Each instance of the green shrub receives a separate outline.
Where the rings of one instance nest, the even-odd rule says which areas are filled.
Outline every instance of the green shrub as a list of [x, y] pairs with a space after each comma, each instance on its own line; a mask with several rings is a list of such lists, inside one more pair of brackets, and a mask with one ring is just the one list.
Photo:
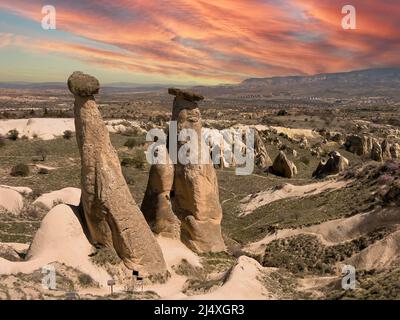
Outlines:
[[130, 138], [125, 142], [124, 146], [129, 147], [127, 148], [132, 149], [136, 147], [143, 146], [145, 142], [142, 138], [134, 137], [136, 138]]
[[49, 174], [49, 170], [46, 168], [41, 167], [40, 169], [39, 167], [38, 173], [41, 174]]
[[124, 157], [121, 161], [121, 166], [126, 167], [134, 166], [135, 161], [131, 158]]
[[310, 159], [308, 157], [304, 156], [300, 158], [300, 162], [304, 163], [305, 165], [309, 165], [310, 163]]
[[6, 139], [2, 136], [0, 136], [0, 147], [4, 147], [6, 144]]
[[334, 272], [334, 265], [338, 262], [346, 259], [359, 252], [375, 242], [384, 238], [391, 230], [383, 228], [378, 228], [372, 232], [350, 241], [329, 246], [325, 246], [316, 236], [303, 234], [282, 239], [275, 240], [271, 242], [266, 246], [264, 255], [262, 258], [262, 265], [266, 267], [276, 267], [285, 268], [292, 273], [299, 273], [330, 274]]
[[19, 134], [18, 130], [14, 129], [13, 129], [9, 131], [7, 135], [8, 139], [13, 140], [14, 140], [14, 141], [18, 139], [19, 135]]
[[42, 161], [46, 161], [47, 155], [47, 149], [43, 147], [38, 147], [35, 152], [36, 152], [36, 154], [40, 159]]
[[81, 286], [84, 287], [88, 287], [95, 286], [96, 284], [96, 283], [90, 275], [83, 273], [78, 276], [78, 280]]
[[126, 167], [134, 167], [138, 169], [144, 169], [146, 161], [146, 158], [143, 151], [142, 150], [138, 150], [131, 158], [125, 157], [123, 158], [121, 162], [121, 166]]
[[121, 260], [117, 254], [114, 249], [106, 247], [101, 247], [96, 250], [95, 254], [91, 256], [91, 260], [97, 265], [102, 266], [104, 266], [108, 264], [115, 265], [120, 264]]
[[288, 114], [288, 112], [286, 110], [282, 109], [277, 112], [277, 116], [284, 116]]
[[135, 183], [135, 175], [132, 168], [128, 167], [122, 167], [122, 172], [125, 180], [128, 185], [134, 185]]
[[14, 166], [11, 171], [11, 175], [16, 177], [18, 176], [25, 177], [29, 175], [30, 173], [30, 169], [28, 165], [24, 164], [21, 163]]
[[67, 130], [63, 132], [63, 138], [67, 140], [71, 139], [73, 136], [73, 132], [71, 130]]

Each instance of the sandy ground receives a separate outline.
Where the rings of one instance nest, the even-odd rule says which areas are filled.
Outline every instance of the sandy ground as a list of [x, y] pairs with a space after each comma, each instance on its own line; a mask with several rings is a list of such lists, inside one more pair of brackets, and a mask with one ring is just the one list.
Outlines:
[[32, 203], [35, 205], [39, 205], [43, 206], [49, 210], [53, 208], [56, 205], [61, 203], [74, 206], [78, 206], [80, 202], [81, 194], [81, 190], [77, 188], [70, 187], [44, 194], [43, 194]]
[[0, 244], [6, 245], [10, 247], [14, 250], [19, 253], [23, 253], [28, 251], [30, 244], [26, 243], [20, 243], [8, 242], [6, 243], [2, 243]]
[[181, 292], [187, 279], [186, 277], [173, 273], [172, 276], [167, 283], [154, 285], [145, 287], [148, 290], [152, 290], [158, 293], [162, 299], [166, 300], [173, 299], [184, 299], [195, 300], [199, 299], [210, 300], [219, 300], [223, 299], [240, 300], [255, 300], [272, 299], [276, 298], [273, 294], [267, 291], [260, 281], [263, 274], [272, 268], [264, 268], [255, 260], [245, 256], [240, 256], [236, 264], [232, 269], [227, 272], [225, 280], [222, 285], [205, 294], [193, 295], [189, 296]]
[[276, 127], [273, 126], [272, 128], [276, 129], [279, 135], [279, 133], [282, 133], [286, 134], [291, 138], [302, 137], [311, 138], [315, 138], [319, 136], [318, 133], [317, 133], [311, 129], [300, 129], [294, 128], [278, 127], [280, 126]]
[[[63, 135], [65, 131], [69, 130], [73, 132], [75, 131], [74, 118], [32, 118], [30, 119], [18, 119], [0, 120], [0, 135], [6, 135], [11, 130], [16, 129], [19, 133], [19, 137], [25, 136], [31, 139], [35, 137], [45, 140], [50, 140]], [[144, 130], [140, 128], [139, 123], [134, 121], [129, 121], [117, 119], [105, 121], [109, 132], [125, 131], [128, 127], [136, 128], [143, 133]]]
[[175, 273], [172, 267], [177, 266], [182, 262], [183, 258], [192, 265], [200, 267], [200, 259], [194, 252], [189, 249], [179, 240], [157, 236], [156, 238], [162, 250], [168, 269], [171, 274], [171, 276], [165, 284], [157, 284], [145, 286], [145, 290], [151, 290], [157, 292], [162, 299], [181, 299], [187, 297], [181, 292], [188, 277], [186, 277]]
[[[399, 231], [394, 232], [383, 239], [374, 243], [363, 250], [357, 254], [344, 261], [344, 264], [348, 264], [353, 266], [357, 269], [369, 270], [376, 269], [383, 269], [390, 266], [395, 262], [400, 261], [400, 229]], [[339, 264], [339, 267], [343, 264]]]
[[285, 229], [279, 230], [274, 234], [268, 235], [261, 240], [250, 244], [245, 247], [245, 251], [257, 254], [262, 254], [264, 251], [267, 244], [274, 240], [302, 234], [308, 234], [317, 236], [324, 245], [332, 245], [357, 238], [380, 227], [395, 226], [400, 224], [400, 208], [391, 208], [389, 209], [380, 209], [370, 212], [356, 215], [348, 218], [336, 219], [312, 226], [308, 227], [293, 229]]
[[251, 213], [258, 208], [273, 202], [279, 200], [292, 197], [301, 197], [313, 195], [318, 194], [324, 191], [330, 190], [331, 191], [339, 189], [344, 187], [352, 181], [336, 180], [329, 180], [331, 181], [326, 181], [314, 183], [306, 185], [302, 185], [298, 186], [290, 184], [284, 184], [282, 188], [277, 189], [275, 186], [265, 191], [250, 195], [247, 196], [240, 201], [241, 203], [240, 207], [241, 211], [239, 216], [245, 216]]
[[[314, 138], [319, 137], [319, 134], [311, 129], [296, 128], [292, 128], [277, 126], [256, 125], [252, 125], [249, 127], [252, 127], [260, 131], [263, 131], [271, 129], [271, 128], [276, 130], [279, 135], [279, 133], [283, 133], [285, 134], [291, 138], [301, 138], [299, 137]], [[235, 127], [245, 128], [249, 126], [241, 125], [243, 124], [239, 124], [234, 126]]]
[[35, 136], [41, 139], [46, 140], [54, 139], [57, 136], [61, 136], [64, 131], [68, 130], [75, 131], [74, 123], [74, 119], [52, 118], [32, 118], [30, 119], [20, 119], [4, 120], [0, 120], [0, 134], [5, 135], [11, 130], [16, 129], [19, 133], [19, 137], [25, 136], [31, 139]]
[[270, 298], [274, 298], [259, 281], [261, 274], [266, 268], [262, 267], [256, 260], [245, 256], [240, 256], [237, 263], [229, 273], [227, 279], [222, 286], [211, 292], [206, 294], [191, 296], [190, 299], [219, 300], [225, 299], [232, 300], [260, 300], [266, 299], [268, 295]]
[[30, 273], [45, 266], [50, 263], [56, 261], [75, 268], [90, 275], [93, 279], [101, 284], [105, 284], [110, 277], [106, 271], [94, 265], [90, 260], [89, 256], [92, 252], [93, 248], [86, 238], [79, 221], [72, 209], [68, 205], [61, 204], [52, 209], [44, 218], [39, 229], [35, 235], [27, 255], [27, 260], [22, 262], [13, 262], [0, 258], [0, 274]]
[[17, 187], [4, 185], [0, 185], [0, 188], [5, 188], [13, 190], [18, 192], [23, 195], [28, 195], [32, 193], [34, 191], [31, 188], [27, 187]]
[[192, 265], [200, 267], [201, 265], [199, 257], [195, 253], [189, 249], [180, 241], [176, 239], [167, 238], [165, 237], [157, 236], [156, 239], [160, 246], [162, 250], [164, 257], [166, 263], [169, 270], [171, 270], [172, 266], [176, 266], [180, 264], [183, 258]]
[[[60, 204], [55, 207], [46, 215], [29, 248], [26, 261], [14, 262], [0, 258], [0, 274], [31, 273], [53, 262], [63, 263], [89, 275], [100, 284], [100, 288], [89, 288], [78, 292], [83, 294], [88, 293], [99, 295], [105, 295], [109, 293], [109, 289], [106, 285], [111, 276], [103, 269], [93, 264], [89, 256], [93, 252], [93, 248], [86, 238], [78, 218], [70, 207], [64, 204]], [[199, 257], [178, 240], [160, 237], [156, 237], [162, 249], [171, 277], [165, 284], [156, 284], [144, 286], [144, 290], [153, 290], [163, 299], [264, 299], [268, 297], [273, 298], [272, 294], [267, 292], [259, 280], [265, 270], [256, 260], [243, 256], [239, 258], [237, 264], [229, 271], [223, 284], [210, 293], [193, 296], [188, 296], [182, 293], [187, 277], [175, 274], [173, 267], [179, 265], [184, 259], [194, 266], [201, 266]], [[26, 251], [27, 244], [3, 244], [19, 251]], [[125, 288], [117, 285], [114, 292], [120, 292]]]
[[[109, 288], [105, 285], [111, 277], [105, 270], [93, 264], [88, 255], [93, 252], [93, 248], [85, 236], [78, 218], [69, 206], [62, 204], [56, 206], [45, 216], [28, 252], [26, 261], [20, 262], [13, 262], [0, 258], [0, 274], [30, 273], [50, 263], [55, 262], [63, 263], [90, 275], [94, 280], [100, 283], [100, 288], [89, 288], [78, 292], [83, 294], [88, 293], [102, 296], [109, 293]], [[195, 266], [200, 266], [200, 258], [178, 240], [161, 237], [156, 237], [162, 249], [171, 277], [165, 284], [156, 284], [144, 286], [144, 290], [153, 290], [163, 299], [231, 299], [235, 300], [252, 299], [279, 299], [279, 293], [273, 287], [268, 290], [261, 280], [268, 276], [272, 268], [264, 268], [254, 259], [244, 256], [240, 256], [235, 266], [224, 275], [220, 275], [223, 280], [222, 284], [211, 289], [208, 293], [189, 296], [183, 293], [187, 277], [175, 274], [173, 266], [179, 265], [183, 259]], [[315, 234], [328, 245], [349, 240], [381, 226], [400, 224], [400, 213], [398, 208], [394, 208], [357, 215], [349, 218], [333, 220], [317, 225], [305, 228], [280, 230], [276, 235], [269, 236], [260, 241], [249, 246], [252, 252], [260, 251], [266, 244], [275, 239], [302, 233]], [[395, 260], [399, 261], [400, 243], [400, 230], [370, 246], [351, 258], [346, 260], [345, 264], [351, 264], [361, 269], [383, 268], [389, 265]], [[300, 282], [301, 288], [307, 291], [312, 291], [317, 294], [323, 279], [309, 277]], [[19, 252], [27, 251], [28, 244], [1, 244], [8, 246]], [[115, 292], [121, 292], [125, 288], [116, 285]], [[327, 277], [323, 283], [328, 283], [335, 278]]]
[[44, 169], [50, 171], [56, 170], [57, 168], [55, 167], [43, 165], [37, 164], [35, 164], [35, 167], [38, 169]]
[[338, 276], [305, 276], [304, 278], [300, 278], [298, 279], [298, 283], [299, 285], [297, 289], [300, 291], [309, 292], [307, 293], [312, 293], [313, 297], [318, 298], [324, 298], [324, 294], [321, 291], [321, 289], [326, 289], [326, 285], [327, 286], [331, 284], [335, 281], [340, 281], [341, 278]]
[[0, 208], [4, 209], [7, 212], [16, 215], [20, 213], [23, 208], [24, 204], [24, 200], [23, 195], [14, 188], [9, 188], [5, 186], [6, 187], [0, 187]]
[[[63, 204], [59, 204], [50, 210], [43, 220], [31, 244], [3, 243], [2, 247], [8, 247], [20, 253], [27, 252], [26, 261], [14, 262], [0, 258], [0, 274], [30, 273], [54, 262], [63, 263], [89, 275], [100, 284], [100, 288], [87, 288], [78, 293], [89, 293], [101, 296], [110, 293], [106, 283], [111, 277], [104, 269], [94, 264], [89, 257], [94, 249], [85, 236], [79, 220], [70, 206]], [[351, 240], [380, 227], [397, 225], [399, 229], [382, 240], [378, 241], [354, 256], [344, 261], [344, 263], [354, 265], [358, 269], [384, 268], [400, 260], [400, 208], [382, 209], [345, 218], [328, 221], [317, 225], [295, 229], [284, 229], [266, 237], [260, 241], [248, 245], [244, 250], [254, 254], [261, 254], [268, 243], [276, 239], [302, 234], [316, 235], [325, 245], [331, 245]], [[147, 285], [143, 289], [154, 291], [163, 299], [231, 299], [235, 300], [252, 299], [279, 299], [279, 291], [265, 286], [262, 279], [268, 277], [273, 268], [266, 268], [250, 257], [241, 256], [233, 268], [225, 274], [219, 274], [218, 278], [223, 279], [222, 284], [213, 288], [207, 293], [189, 296], [183, 293], [188, 277], [176, 274], [173, 267], [179, 265], [184, 259], [193, 266], [201, 266], [200, 257], [190, 250], [178, 240], [158, 236], [156, 238], [161, 247], [171, 276], [166, 283]], [[292, 186], [277, 190], [270, 189], [250, 197], [254, 211], [255, 204], [272, 202], [283, 197], [303, 196], [342, 187], [349, 182], [332, 180], [303, 186]], [[54, 202], [62, 201], [79, 205], [80, 190], [75, 188], [66, 188], [42, 196], [43, 204], [53, 206]], [[307, 277], [300, 282], [301, 290], [312, 291], [318, 296], [318, 288], [332, 281], [335, 277]], [[29, 192], [26, 188], [1, 186], [0, 191], [15, 193], [22, 197], [19, 192]], [[121, 284], [115, 287], [115, 293], [125, 290]], [[285, 190], [284, 194], [277, 197], [275, 192]]]

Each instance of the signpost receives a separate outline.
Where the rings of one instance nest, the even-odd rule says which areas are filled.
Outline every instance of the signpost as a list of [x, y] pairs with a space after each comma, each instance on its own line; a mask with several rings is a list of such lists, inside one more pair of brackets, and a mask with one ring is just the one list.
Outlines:
[[113, 294], [113, 287], [116, 283], [115, 280], [112, 279], [107, 281], [107, 285], [110, 286], [111, 294], [112, 296]]

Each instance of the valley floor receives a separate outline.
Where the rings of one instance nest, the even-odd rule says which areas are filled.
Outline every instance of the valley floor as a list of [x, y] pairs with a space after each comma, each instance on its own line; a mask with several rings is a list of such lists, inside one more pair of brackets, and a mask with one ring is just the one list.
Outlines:
[[[222, 225], [227, 252], [198, 255], [187, 249], [180, 241], [157, 237], [168, 265], [170, 277], [166, 283], [154, 284], [147, 282], [134, 284], [115, 253], [93, 248], [87, 241], [71, 208], [79, 204], [80, 160], [75, 140], [58, 137], [47, 140], [38, 139], [9, 141], [0, 148], [0, 208], [0, 262], [0, 299], [65, 299], [68, 292], [77, 292], [81, 299], [346, 299], [400, 299], [400, 209], [395, 197], [389, 200], [383, 196], [399, 179], [399, 166], [389, 169], [387, 164], [364, 159], [344, 150], [339, 150], [351, 163], [351, 171], [318, 181], [310, 176], [320, 160], [285, 137], [277, 134], [284, 144], [298, 151], [297, 157], [289, 155], [299, 169], [299, 174], [291, 180], [259, 171], [247, 176], [236, 176], [233, 169], [217, 169], [221, 202], [224, 214]], [[110, 135], [121, 160], [135, 159], [134, 163], [126, 161], [122, 169], [135, 201], [140, 205], [146, 187], [149, 167], [143, 160], [143, 146], [130, 148], [125, 145], [130, 136], [115, 132]], [[341, 285], [343, 264], [356, 267], [356, 290], [342, 290]], [[53, 291], [42, 288], [42, 265], [54, 266], [57, 274], [57, 287]], [[29, 164], [30, 172], [27, 176], [10, 176], [10, 170], [17, 163]], [[111, 277], [117, 280], [113, 297], [109, 293], [107, 282]], [[268, 152], [273, 159], [279, 150], [273, 145], [267, 145]], [[339, 149], [338, 144], [326, 144], [324, 152]], [[38, 149], [46, 150], [46, 160], [37, 159]]]

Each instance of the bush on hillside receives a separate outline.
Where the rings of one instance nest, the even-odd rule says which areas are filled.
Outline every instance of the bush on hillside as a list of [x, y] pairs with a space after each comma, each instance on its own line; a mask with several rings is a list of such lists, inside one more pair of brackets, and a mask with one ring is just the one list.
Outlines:
[[21, 163], [14, 166], [11, 171], [11, 176], [15, 176], [16, 177], [20, 176], [21, 177], [25, 177], [29, 175], [30, 173], [30, 169], [28, 165], [24, 164]]

